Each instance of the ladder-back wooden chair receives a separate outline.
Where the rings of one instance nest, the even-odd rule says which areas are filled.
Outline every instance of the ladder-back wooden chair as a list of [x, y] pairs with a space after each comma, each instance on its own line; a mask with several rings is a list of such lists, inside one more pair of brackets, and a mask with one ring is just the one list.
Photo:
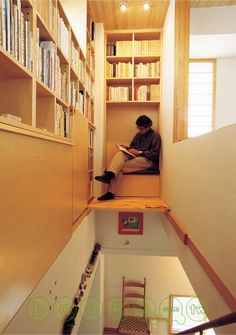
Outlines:
[[[145, 317], [145, 305], [146, 283], [146, 278], [144, 278], [144, 282], [142, 283], [134, 281], [125, 281], [125, 277], [123, 277], [122, 294], [122, 316], [118, 328], [118, 334], [126, 335], [145, 335], [150, 333]], [[143, 316], [136, 316], [128, 315], [127, 311], [132, 309], [141, 310]]]

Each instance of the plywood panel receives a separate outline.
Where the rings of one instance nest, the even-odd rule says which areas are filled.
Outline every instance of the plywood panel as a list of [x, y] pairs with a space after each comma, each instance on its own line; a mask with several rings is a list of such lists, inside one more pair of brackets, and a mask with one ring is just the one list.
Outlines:
[[160, 188], [159, 184], [160, 180], [160, 176], [158, 175], [121, 175], [123, 176], [119, 179], [118, 188], [117, 186], [116, 196], [123, 196], [152, 197], [156, 197], [160, 196]]
[[73, 152], [73, 222], [75, 222], [82, 213], [83, 213], [87, 206], [88, 186], [88, 121], [82, 114], [78, 113], [79, 114], [74, 115], [73, 130], [73, 139], [74, 143]]
[[22, 135], [0, 131], [0, 214], [0, 265], [1, 269], [0, 284], [0, 308], [1, 312], [0, 325], [0, 331], [3, 329], [27, 297], [62, 249], [71, 235], [72, 221], [72, 146], [51, 142]]
[[165, 18], [169, 3], [169, 0], [164, 0], [152, 1], [152, 5], [150, 11], [145, 11], [142, 6], [142, 1], [136, 0], [128, 0], [124, 1], [128, 4], [128, 10], [124, 12], [120, 11], [119, 6], [121, 1], [117, 0], [91, 0], [90, 2], [93, 15], [96, 22], [103, 22], [105, 30], [109, 29], [113, 30], [120, 29], [149, 29], [162, 28], [164, 23]]
[[[32, 79], [5, 79], [0, 79], [0, 114], [11, 114], [22, 117], [22, 122], [32, 126]], [[24, 97], [24, 99], [21, 98]]]

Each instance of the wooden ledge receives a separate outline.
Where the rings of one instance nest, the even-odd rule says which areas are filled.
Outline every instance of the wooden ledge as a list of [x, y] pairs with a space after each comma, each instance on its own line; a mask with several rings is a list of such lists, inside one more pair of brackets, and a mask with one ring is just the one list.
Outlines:
[[152, 197], [117, 197], [113, 200], [101, 201], [96, 200], [96, 199], [91, 202], [88, 207], [88, 208], [96, 210], [108, 210], [106, 211], [113, 210], [121, 210], [136, 211], [138, 210], [143, 212], [147, 211], [151, 212], [155, 211], [156, 212], [164, 212], [168, 211], [168, 206], [161, 198], [157, 197], [156, 198]]

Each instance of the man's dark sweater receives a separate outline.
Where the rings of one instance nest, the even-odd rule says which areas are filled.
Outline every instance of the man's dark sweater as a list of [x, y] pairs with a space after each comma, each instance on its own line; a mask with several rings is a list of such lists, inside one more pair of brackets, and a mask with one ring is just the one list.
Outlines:
[[142, 151], [142, 154], [139, 156], [142, 156], [149, 160], [153, 161], [154, 163], [158, 163], [161, 144], [161, 138], [158, 132], [157, 132], [152, 129], [150, 129], [147, 133], [143, 135], [139, 133], [136, 134], [131, 143], [129, 148], [133, 148], [137, 150]]

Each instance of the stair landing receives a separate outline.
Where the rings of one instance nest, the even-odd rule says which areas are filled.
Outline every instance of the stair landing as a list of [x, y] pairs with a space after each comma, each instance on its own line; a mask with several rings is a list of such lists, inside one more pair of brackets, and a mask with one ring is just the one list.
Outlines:
[[105, 211], [113, 210], [111, 211], [118, 210], [140, 211], [144, 212], [147, 211], [164, 212], [169, 211], [168, 206], [164, 201], [164, 200], [158, 197], [117, 197], [113, 200], [101, 201], [96, 200], [96, 199], [91, 202], [88, 207], [89, 209], [100, 210], [107, 210]]

